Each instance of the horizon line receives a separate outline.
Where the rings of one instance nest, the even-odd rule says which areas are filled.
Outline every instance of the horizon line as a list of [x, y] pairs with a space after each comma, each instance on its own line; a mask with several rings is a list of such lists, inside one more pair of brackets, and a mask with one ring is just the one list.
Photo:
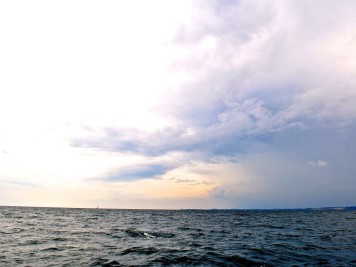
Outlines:
[[215, 210], [219, 211], [238, 210], [242, 211], [255, 210], [262, 210], [260, 211], [267, 210], [265, 211], [272, 210], [322, 210], [320, 209], [329, 210], [336, 210], [341, 209], [345, 210], [349, 209], [354, 210], [356, 209], [356, 205], [340, 206], [327, 206], [321, 207], [287, 208], [171, 208], [173, 209], [165, 208], [110, 208], [102, 207], [104, 208], [96, 207], [75, 207], [53, 206], [37, 206], [15, 205], [1, 205], [0, 203], [0, 208], [5, 207], [31, 208], [37, 208], [60, 209], [79, 209], [102, 210], [128, 210], [137, 211], [141, 210], [152, 211], [190, 211], [188, 210], [195, 211], [210, 211]]

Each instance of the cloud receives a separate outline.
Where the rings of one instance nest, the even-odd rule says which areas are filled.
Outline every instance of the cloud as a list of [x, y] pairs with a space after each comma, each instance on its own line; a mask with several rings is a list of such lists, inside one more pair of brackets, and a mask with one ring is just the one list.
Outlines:
[[41, 185], [30, 182], [25, 181], [13, 180], [0, 180], [0, 183], [2, 183], [6, 184], [19, 186], [32, 187], [41, 187]]
[[[326, 205], [347, 205], [347, 203], [354, 203], [356, 199], [353, 192], [356, 188], [354, 181], [354, 174], [356, 170], [353, 160], [356, 156], [356, 145], [353, 141], [355, 137], [355, 126], [344, 129], [311, 129], [301, 132], [295, 129], [276, 133], [267, 144], [247, 153], [238, 164], [230, 165], [231, 173], [240, 173], [242, 169], [244, 175], [241, 181], [237, 176], [221, 186], [229, 190], [229, 200], [239, 207], [251, 207], [255, 206], [267, 208], [280, 207], [294, 208], [299, 207], [316, 207]], [[308, 158], [319, 159], [305, 163]], [[312, 166], [307, 168], [306, 164]]]
[[[200, 0], [194, 1], [158, 2], [141, 5], [120, 3], [110, 6], [104, 6], [75, 4], [72, 9], [61, 5], [46, 12], [31, 6], [27, 12], [7, 12], [3, 14], [10, 26], [4, 30], [5, 39], [12, 42], [3, 42], [5, 79], [2, 85], [8, 93], [0, 100], [1, 132], [1, 151], [5, 149], [12, 153], [0, 154], [7, 170], [1, 172], [4, 177], [17, 171], [20, 178], [25, 173], [45, 184], [55, 185], [72, 182], [72, 177], [84, 180], [92, 175], [105, 182], [162, 182], [181, 188], [191, 185], [210, 185], [209, 190], [202, 186], [200, 193], [215, 201], [219, 199], [248, 205], [283, 203], [290, 198], [297, 202], [298, 195], [312, 201], [314, 194], [325, 200], [332, 190], [349, 190], [355, 171], [353, 163], [356, 113], [356, 22], [354, 18], [356, 7], [355, 1], [309, 1]], [[212, 168], [204, 174], [199, 165]], [[58, 25], [63, 13], [68, 20]], [[173, 175], [178, 178], [167, 181], [167, 177]], [[49, 38], [41, 38], [46, 31]], [[234, 175], [236, 170], [245, 175]], [[68, 139], [71, 147], [65, 147]]]
[[209, 191], [209, 196], [213, 198], [224, 199], [227, 197], [226, 194], [226, 190], [222, 188], [216, 187]]
[[[174, 163], [175, 168], [186, 166], [192, 162], [213, 162], [216, 169], [223, 167], [234, 171], [208, 175], [215, 187], [206, 194], [210, 199], [228, 201], [232, 207], [286, 207], [317, 206], [326, 203], [346, 203], [346, 199], [354, 199], [350, 185], [353, 181], [354, 166], [349, 159], [355, 158], [352, 141], [354, 136], [354, 125], [356, 117], [356, 67], [353, 63], [356, 57], [356, 37], [354, 14], [356, 5], [348, 0], [345, 7], [332, 1], [325, 2], [291, 1], [287, 2], [275, 1], [215, 1], [205, 2], [201, 1], [195, 7], [190, 18], [179, 26], [170, 47], [175, 52], [170, 67], [170, 72], [180, 74], [185, 78], [172, 89], [167, 90], [154, 111], [170, 119], [172, 123], [149, 131], [132, 128], [110, 127], [92, 130], [73, 140], [73, 146], [99, 149], [142, 156], [152, 159], [179, 152], [186, 157]], [[174, 181], [178, 183], [189, 183], [191, 178], [183, 176]], [[316, 168], [305, 168], [306, 159], [314, 159], [307, 163]], [[223, 160], [233, 163], [233, 167], [225, 167]], [[345, 192], [343, 201], [335, 192]], [[234, 177], [238, 171], [245, 173], [240, 177]], [[158, 170], [158, 177], [165, 172]]]
[[309, 161], [309, 163], [311, 166], [320, 167], [324, 167], [328, 166], [328, 162], [323, 160], [317, 160], [315, 161]]
[[152, 131], [139, 130], [134, 128], [108, 127], [96, 132], [75, 139], [72, 145], [80, 147], [92, 147], [107, 150], [135, 153], [155, 157], [176, 151], [210, 157], [224, 155], [231, 156], [246, 152], [251, 143], [261, 142], [275, 133], [293, 128], [303, 131], [308, 128], [329, 127], [347, 127], [356, 119], [356, 91], [354, 90], [356, 69], [350, 65], [349, 58], [356, 56], [354, 39], [355, 33], [353, 15], [347, 9], [356, 9], [354, 4], [347, 2], [347, 8], [329, 1], [326, 7], [320, 2], [287, 2], [271, 1], [265, 2], [251, 1], [197, 2], [192, 8], [192, 15], [199, 12], [199, 16], [191, 16], [178, 27], [173, 42], [169, 44], [173, 50], [179, 52], [173, 61], [170, 71], [185, 73], [188, 78], [175, 89], [166, 93], [155, 109], [159, 114], [175, 119], [173, 125], [160, 127]]
[[186, 178], [178, 178], [173, 177], [173, 178], [169, 179], [175, 182], [176, 183], [181, 183], [195, 185], [210, 185], [211, 183], [204, 181], [194, 179]]
[[151, 179], [156, 178], [162, 175], [163, 175], [171, 169], [171, 167], [162, 165], [154, 164], [153, 165], [133, 166], [124, 167], [119, 169], [115, 171], [113, 171], [100, 178], [100, 180], [111, 182], [124, 181], [128, 182], [143, 179]]
[[[352, 26], [354, 22], [351, 13], [337, 5], [336, 10], [331, 2], [327, 8], [318, 8], [321, 3], [295, 2], [284, 3], [273, 1], [267, 3], [241, 1], [230, 3], [228, 8], [215, 2], [215, 5], [206, 5], [202, 12], [209, 13], [202, 18], [213, 16], [213, 24], [198, 18], [192, 29], [184, 32], [188, 37], [182, 39], [191, 39], [193, 43], [187, 46], [185, 42], [179, 44], [183, 50], [191, 51], [185, 62], [180, 65], [182, 69], [189, 69], [191, 62], [196, 62], [197, 55], [192, 47], [197, 46], [207, 38], [215, 38], [217, 44], [197, 63], [192, 64], [192, 79], [179, 94], [181, 102], [175, 103], [176, 112], [188, 121], [193, 119], [203, 123], [213, 121], [212, 115], [216, 115], [221, 108], [226, 113], [234, 112], [233, 107], [253, 99], [261, 100], [265, 107], [277, 121], [284, 124], [292, 121], [322, 120], [329, 118], [348, 120], [350, 116], [355, 118], [355, 101], [354, 80], [355, 68], [344, 68], [348, 63], [350, 57], [355, 58], [354, 40], [355, 32]], [[311, 13], [312, 21], [303, 14], [305, 10]], [[331, 23], [338, 17], [343, 23]], [[349, 8], [356, 9], [349, 1]], [[304, 21], [310, 21], [307, 26]], [[329, 54], [333, 50], [333, 57]]]

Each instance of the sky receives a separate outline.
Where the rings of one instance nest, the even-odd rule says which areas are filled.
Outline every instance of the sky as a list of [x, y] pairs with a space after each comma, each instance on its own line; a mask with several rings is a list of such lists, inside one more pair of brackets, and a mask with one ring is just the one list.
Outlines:
[[78, 1], [15, 1], [0, 2], [0, 205], [158, 209], [203, 208], [296, 208], [356, 205], [356, 2], [352, 0], [289, 0], [285, 1], [261, 0], [224, 0]]

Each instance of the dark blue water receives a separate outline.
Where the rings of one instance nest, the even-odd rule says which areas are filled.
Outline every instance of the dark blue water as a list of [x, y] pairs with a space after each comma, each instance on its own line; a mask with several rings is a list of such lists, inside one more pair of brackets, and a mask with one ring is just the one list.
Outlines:
[[206, 211], [114, 210], [0, 207], [0, 266], [356, 266], [356, 211], [220, 211], [216, 210]]

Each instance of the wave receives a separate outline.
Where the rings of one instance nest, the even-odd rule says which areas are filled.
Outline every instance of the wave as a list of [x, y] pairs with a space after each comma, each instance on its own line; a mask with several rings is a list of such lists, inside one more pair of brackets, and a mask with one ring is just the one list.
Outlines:
[[97, 259], [89, 266], [96, 267], [119, 267], [124, 266], [118, 262], [117, 260], [112, 260], [100, 258], [98, 259]]
[[142, 231], [134, 229], [130, 228], [132, 229], [129, 229], [125, 230], [125, 233], [129, 235], [130, 237], [139, 238], [149, 238], [147, 239], [156, 238], [171, 238], [175, 236], [175, 234], [168, 232], [154, 232]]
[[13, 234], [17, 234], [22, 232], [26, 230], [23, 229], [9, 229], [11, 230], [3, 231], [0, 230], [0, 234], [4, 234], [8, 235]]
[[159, 250], [157, 248], [153, 247], [134, 247], [126, 249], [120, 253], [122, 254], [120, 255], [125, 255], [135, 253], [135, 254], [148, 255], [154, 254], [159, 252]]
[[229, 256], [216, 254], [212, 255], [206, 254], [208, 255], [194, 255], [172, 256], [167, 255], [154, 258], [152, 260], [146, 259], [145, 263], [139, 264], [141, 263], [131, 264], [125, 261], [121, 261], [114, 259], [110, 259], [100, 258], [95, 260], [90, 266], [95, 267], [112, 267], [145, 266], [218, 266], [223, 267], [227, 266], [244, 267], [269, 267], [271, 266], [266, 264], [257, 262], [246, 258], [235, 256]]

